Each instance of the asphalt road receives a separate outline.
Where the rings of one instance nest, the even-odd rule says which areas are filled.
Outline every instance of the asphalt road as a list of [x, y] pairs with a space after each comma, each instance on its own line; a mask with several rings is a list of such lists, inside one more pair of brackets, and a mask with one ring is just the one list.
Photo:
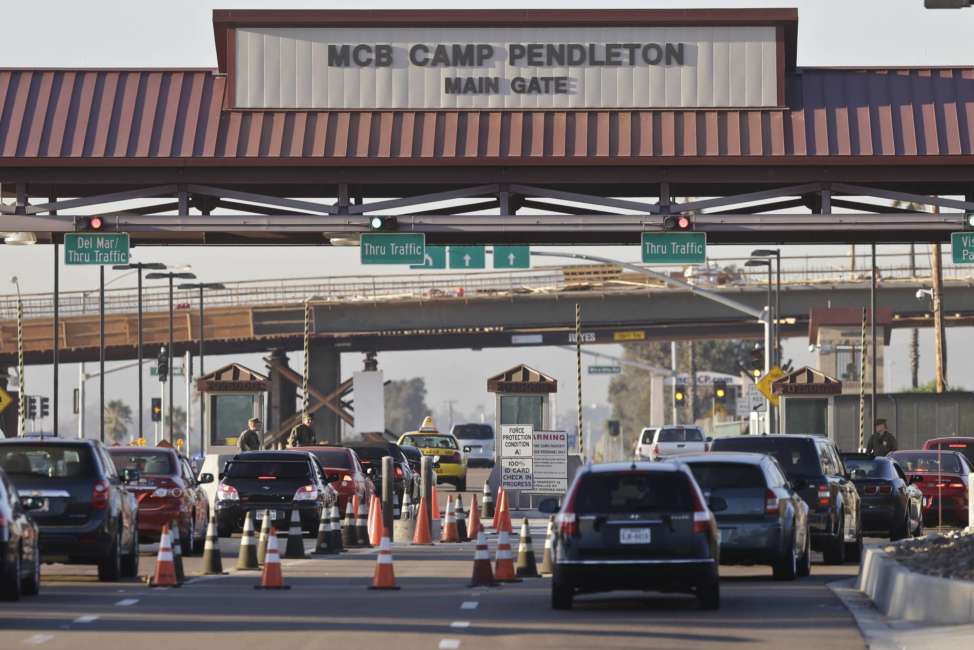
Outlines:
[[[814, 649], [865, 648], [852, 617], [825, 586], [828, 582], [853, 575], [857, 567], [813, 565], [812, 577], [789, 583], [774, 582], [765, 567], [722, 567], [722, 608], [715, 612], [699, 611], [693, 597], [627, 592], [579, 597], [573, 610], [559, 613], [550, 609], [547, 577], [490, 589], [467, 589], [474, 547], [470, 544], [394, 548], [395, 571], [400, 591], [368, 591], [377, 552], [360, 548], [339, 556], [283, 561], [287, 591], [257, 591], [257, 572], [233, 572], [238, 539], [221, 541], [226, 576], [194, 577], [180, 589], [151, 589], [138, 582], [98, 583], [93, 567], [44, 566], [41, 595], [0, 605], [0, 649], [39, 647], [57, 649], [153, 648], [207, 650], [347, 648], [443, 649], [548, 648], [709, 648], [714, 647]], [[151, 547], [144, 547], [141, 574], [150, 573], [154, 563]], [[187, 575], [200, 574], [202, 561], [197, 557], [185, 559]], [[544, 535], [536, 534], [534, 541], [540, 559]]]

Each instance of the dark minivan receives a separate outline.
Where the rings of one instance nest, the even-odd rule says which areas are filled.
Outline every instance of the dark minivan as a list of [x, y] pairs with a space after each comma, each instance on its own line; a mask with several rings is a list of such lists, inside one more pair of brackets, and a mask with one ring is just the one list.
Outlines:
[[[719, 608], [719, 549], [716, 523], [690, 470], [685, 465], [663, 462], [634, 462], [584, 466], [579, 470], [558, 512], [552, 550], [554, 566], [550, 600], [554, 609], [570, 609], [576, 594], [617, 590], [650, 590], [694, 593], [705, 610]], [[541, 512], [553, 512], [559, 508], [553, 497], [539, 503]]]
[[126, 484], [138, 479], [138, 472], [127, 471], [120, 475], [102, 443], [92, 440], [76, 440], [20, 438], [0, 440], [0, 463], [22, 499], [32, 499], [31, 516], [39, 525], [41, 560], [47, 563], [97, 564], [99, 580], [114, 581], [122, 577], [134, 577], [138, 574], [139, 548], [136, 499], [126, 488]]
[[792, 434], [754, 435], [716, 438], [711, 445], [711, 451], [749, 452], [767, 454], [775, 458], [788, 479], [790, 486], [808, 503], [812, 548], [823, 553], [827, 564], [841, 564], [847, 560], [858, 562], [862, 552], [862, 532], [859, 494], [844, 467], [838, 451], [832, 442], [823, 436]]

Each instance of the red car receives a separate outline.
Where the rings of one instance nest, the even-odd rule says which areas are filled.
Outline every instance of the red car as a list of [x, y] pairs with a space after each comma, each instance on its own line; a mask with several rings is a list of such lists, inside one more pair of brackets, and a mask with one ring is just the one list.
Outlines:
[[179, 521], [183, 553], [189, 554], [201, 551], [204, 544], [209, 515], [209, 503], [201, 484], [212, 482], [213, 476], [205, 473], [197, 480], [186, 458], [167, 448], [125, 447], [111, 447], [109, 452], [119, 473], [128, 468], [139, 471], [139, 479], [128, 485], [129, 490], [135, 495], [138, 503], [138, 522], [140, 541], [145, 542], [158, 542], [164, 525], [174, 520]]
[[370, 499], [375, 492], [374, 486], [363, 470], [357, 454], [351, 449], [342, 447], [320, 446], [296, 447], [300, 451], [308, 451], [315, 455], [324, 471], [326, 480], [338, 495], [340, 513], [344, 516], [347, 503], [356, 495], [363, 499]]
[[938, 525], [942, 517], [942, 522], [966, 526], [968, 519], [968, 475], [974, 470], [964, 455], [955, 451], [894, 451], [888, 456], [898, 462], [913, 484], [920, 489], [923, 497], [922, 504], [925, 525]]
[[961, 437], [947, 437], [935, 438], [927, 441], [924, 445], [923, 450], [937, 450], [957, 452], [963, 454], [971, 465], [974, 466], [974, 437]]

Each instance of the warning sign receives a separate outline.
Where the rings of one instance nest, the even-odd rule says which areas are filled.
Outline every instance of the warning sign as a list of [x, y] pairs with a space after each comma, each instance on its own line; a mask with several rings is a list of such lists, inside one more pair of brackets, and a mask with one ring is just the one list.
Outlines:
[[502, 477], [502, 484], [505, 489], [529, 491], [533, 489], [534, 485], [534, 477], [533, 460], [530, 458], [518, 458], [504, 457], [501, 459]]
[[538, 493], [563, 494], [567, 489], [567, 463], [568, 433], [561, 431], [534, 431], [530, 425], [502, 425], [500, 429], [501, 443], [501, 471], [502, 485], [507, 489]]
[[514, 458], [526, 458], [530, 459], [533, 455], [533, 427], [530, 425], [501, 425], [501, 457], [505, 458], [509, 457]]
[[567, 489], [567, 445], [568, 437], [566, 432], [558, 431], [535, 431], [533, 445], [534, 453], [533, 457], [534, 481], [532, 492], [563, 494]]

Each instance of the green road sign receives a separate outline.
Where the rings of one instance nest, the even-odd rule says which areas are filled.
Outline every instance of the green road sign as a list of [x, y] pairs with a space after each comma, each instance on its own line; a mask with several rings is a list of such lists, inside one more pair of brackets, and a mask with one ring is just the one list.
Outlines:
[[125, 233], [66, 233], [64, 237], [65, 265], [106, 265], [129, 264], [129, 235]]
[[369, 233], [361, 235], [360, 244], [360, 260], [362, 265], [403, 265], [424, 264], [425, 258], [425, 235], [421, 233]]
[[423, 264], [411, 265], [410, 269], [443, 269], [447, 268], [446, 253], [446, 247], [438, 245], [425, 246], [425, 260]]
[[621, 374], [622, 370], [621, 366], [609, 366], [595, 365], [593, 366], [588, 366], [588, 374], [593, 375], [616, 374]]
[[450, 268], [467, 269], [482, 269], [486, 266], [484, 246], [454, 246], [450, 245], [448, 255]]
[[523, 246], [513, 246], [495, 245], [493, 248], [493, 268], [498, 269], [513, 269], [530, 268], [530, 247], [525, 245]]
[[[170, 369], [170, 376], [184, 376], [183, 368], [180, 366], [176, 366], [171, 368]], [[150, 366], [150, 376], [154, 377], [158, 376], [158, 366]]]
[[958, 264], [974, 264], [974, 231], [969, 232], [957, 232], [951, 234], [951, 246], [953, 263]]
[[706, 262], [706, 233], [689, 232], [677, 233], [651, 233], [643, 232], [641, 244], [642, 260], [645, 263], [674, 264], [702, 264]]

